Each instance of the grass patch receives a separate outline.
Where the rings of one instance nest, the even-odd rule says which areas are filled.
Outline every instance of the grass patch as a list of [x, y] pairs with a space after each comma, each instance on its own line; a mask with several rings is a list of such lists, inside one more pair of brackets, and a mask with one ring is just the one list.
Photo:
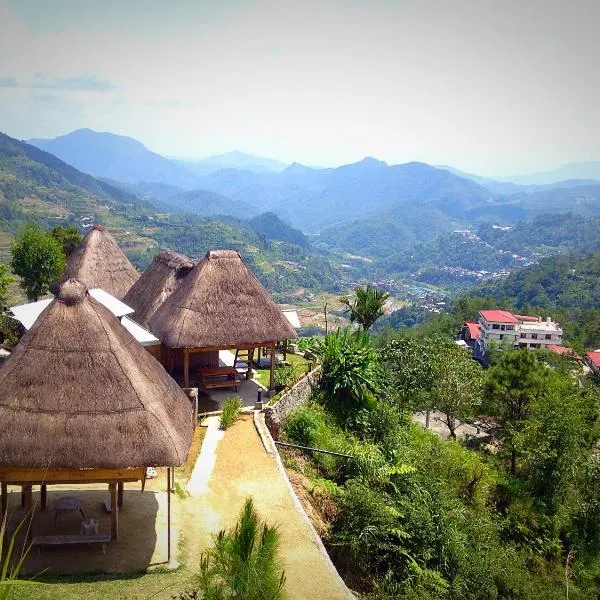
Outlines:
[[240, 410], [242, 406], [242, 399], [238, 396], [232, 396], [225, 399], [220, 420], [220, 427], [224, 430], [228, 429], [238, 418]]
[[202, 427], [198, 425], [195, 429], [189, 453], [185, 464], [179, 467], [176, 467], [176, 475], [185, 481], [189, 480], [202, 446], [203, 441], [206, 434], [206, 427]]

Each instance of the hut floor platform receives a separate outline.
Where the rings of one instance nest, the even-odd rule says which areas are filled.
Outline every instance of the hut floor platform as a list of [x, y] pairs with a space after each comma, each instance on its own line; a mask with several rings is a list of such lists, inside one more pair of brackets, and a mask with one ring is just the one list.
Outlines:
[[[38, 574], [43, 571], [50, 574], [97, 572], [116, 573], [142, 571], [154, 566], [167, 567], [167, 516], [166, 469], [158, 469], [158, 478], [146, 480], [145, 492], [141, 492], [141, 482], [125, 484], [124, 504], [119, 513], [119, 539], [108, 542], [105, 555], [97, 545], [55, 546], [43, 547], [39, 555], [35, 550], [29, 553], [24, 568], [25, 574]], [[99, 520], [99, 533], [110, 533], [110, 515], [105, 511], [104, 502], [110, 498], [107, 484], [65, 485], [48, 486], [47, 497], [47, 509], [41, 511], [39, 486], [34, 486], [33, 500], [35, 511], [31, 527], [31, 537], [41, 535], [80, 534], [82, 517], [79, 511], [61, 514], [55, 523], [55, 502], [63, 496], [75, 497], [80, 501], [87, 520], [93, 518]], [[8, 486], [9, 531], [27, 514], [21, 506], [21, 487]], [[172, 552], [175, 557], [180, 532], [181, 510], [176, 494], [171, 494]]]

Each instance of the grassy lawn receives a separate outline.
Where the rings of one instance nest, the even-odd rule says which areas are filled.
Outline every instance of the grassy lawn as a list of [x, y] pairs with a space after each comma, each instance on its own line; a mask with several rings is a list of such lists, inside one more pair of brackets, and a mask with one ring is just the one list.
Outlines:
[[[298, 376], [305, 374], [308, 370], [308, 361], [301, 355], [287, 353], [287, 360], [288, 363], [295, 366]], [[256, 374], [254, 379], [266, 388], [268, 389], [269, 385], [270, 373], [270, 369], [256, 369]]]

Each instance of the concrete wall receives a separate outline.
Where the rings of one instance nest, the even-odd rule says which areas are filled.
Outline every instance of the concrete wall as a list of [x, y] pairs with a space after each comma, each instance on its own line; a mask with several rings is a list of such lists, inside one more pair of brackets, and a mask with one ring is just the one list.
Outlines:
[[318, 367], [305, 376], [299, 381], [289, 390], [283, 394], [273, 406], [269, 406], [264, 409], [266, 424], [271, 434], [274, 439], [279, 439], [279, 432], [282, 422], [288, 414], [298, 407], [307, 402], [311, 395], [313, 387], [317, 384], [321, 376], [321, 367]]

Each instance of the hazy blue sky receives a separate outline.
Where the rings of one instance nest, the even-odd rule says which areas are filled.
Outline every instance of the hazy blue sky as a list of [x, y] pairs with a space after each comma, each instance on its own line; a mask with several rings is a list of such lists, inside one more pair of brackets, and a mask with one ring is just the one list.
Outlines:
[[0, 130], [18, 138], [53, 137], [83, 126], [133, 136], [158, 153], [195, 157], [237, 149], [285, 160], [324, 165], [342, 164], [372, 155], [392, 163], [420, 160], [435, 164], [445, 163], [483, 174], [512, 174], [555, 167], [569, 161], [600, 160], [600, 34], [600, 0], [431, 0], [255, 1], [77, 0], [0, 0]]

